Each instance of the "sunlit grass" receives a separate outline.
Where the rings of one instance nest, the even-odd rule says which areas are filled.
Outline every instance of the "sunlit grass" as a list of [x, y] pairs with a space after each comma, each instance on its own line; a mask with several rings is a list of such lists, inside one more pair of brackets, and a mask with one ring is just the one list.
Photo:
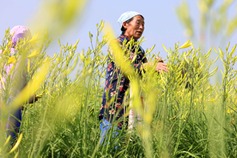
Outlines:
[[[78, 50], [78, 41], [73, 44], [62, 45], [59, 41], [60, 52], [55, 53], [53, 57], [46, 57], [46, 48], [49, 43], [63, 33], [83, 11], [86, 1], [54, 1], [43, 5], [48, 16], [43, 24], [34, 28], [37, 32], [30, 41], [22, 41], [17, 48], [20, 56], [9, 57], [10, 47], [8, 33], [6, 33], [6, 38], [1, 45], [2, 53], [0, 59], [0, 66], [2, 70], [5, 64], [21, 63], [20, 71], [28, 71], [29, 81], [25, 88], [9, 103], [7, 101], [8, 95], [0, 99], [1, 123], [0, 134], [4, 136], [6, 119], [9, 111], [13, 111], [20, 105], [24, 104], [24, 110], [21, 130], [15, 145], [11, 147], [9, 138], [0, 137], [0, 157], [124, 157], [237, 157], [236, 121], [237, 103], [236, 78], [237, 74], [234, 66], [237, 60], [236, 51], [236, 46], [231, 47], [228, 45], [225, 50], [220, 48], [216, 53], [221, 60], [224, 67], [220, 84], [211, 82], [218, 68], [214, 67], [216, 60], [211, 60], [211, 54], [215, 50], [211, 48], [207, 52], [199, 48], [195, 48], [190, 40], [181, 45], [175, 43], [173, 48], [164, 48], [167, 54], [167, 62], [169, 70], [167, 73], [155, 73], [153, 69], [147, 69], [142, 78], [137, 74], [127, 57], [125, 52], [117, 42], [112, 28], [108, 25], [101, 22], [97, 25], [97, 35], [88, 34], [92, 45], [86, 50]], [[98, 115], [102, 97], [106, 66], [108, 55], [112, 55], [114, 61], [124, 74], [129, 77], [131, 90], [126, 104], [130, 104], [134, 111], [142, 117], [141, 121], [130, 131], [123, 129], [116, 138], [112, 138], [112, 131], [107, 135], [112, 141], [104, 146], [99, 144], [100, 136]], [[41, 97], [38, 101], [30, 104], [26, 101], [34, 94]], [[14, 77], [14, 81], [7, 81], [6, 85], [14, 83], [18, 85], [21, 81]], [[150, 61], [155, 61], [155, 57], [151, 55]], [[148, 57], [152, 48], [146, 51]], [[183, 20], [189, 20], [189, 16], [185, 16]], [[203, 12], [206, 12], [205, 7], [201, 5]], [[191, 25], [187, 23], [187, 27], [191, 30]], [[108, 54], [106, 47], [110, 47]], [[212, 6], [211, 2], [205, 5]], [[38, 31], [44, 31], [41, 35]], [[39, 16], [38, 20], [43, 18]], [[22, 67], [26, 66], [26, 70]]]
[[[16, 105], [25, 101], [28, 97], [34, 93], [41, 94], [41, 98], [35, 103], [25, 105], [24, 116], [21, 132], [23, 135], [22, 142], [17, 144], [17, 149], [9, 154], [32, 157], [43, 156], [41, 157], [65, 156], [86, 157], [91, 154], [94, 157], [118, 155], [119, 156], [124, 156], [141, 157], [154, 155], [154, 157], [172, 157], [189, 156], [196, 157], [205, 156], [226, 155], [236, 156], [233, 133], [235, 133], [235, 125], [234, 121], [236, 117], [236, 97], [235, 84], [236, 76], [232, 65], [236, 62], [235, 47], [224, 50], [220, 50], [220, 56], [226, 69], [223, 73], [223, 81], [222, 85], [214, 85], [210, 83], [210, 79], [216, 72], [217, 68], [210, 68], [215, 61], [210, 60], [210, 54], [212, 50], [203, 53], [200, 49], [196, 49], [188, 43], [182, 46], [176, 45], [172, 48], [165, 48], [168, 54], [168, 62], [169, 72], [157, 74], [152, 70], [147, 70], [142, 79], [138, 77], [115, 40], [114, 43], [108, 43], [114, 54], [116, 64], [130, 77], [131, 81], [130, 87], [132, 90], [129, 101], [137, 113], [141, 115], [143, 121], [133, 128], [133, 132], [122, 131], [115, 141], [119, 143], [119, 151], [114, 150], [115, 144], [109, 144], [105, 146], [99, 146], [99, 129], [98, 112], [100, 105], [103, 87], [106, 58], [102, 50], [105, 45], [107, 40], [116, 38], [112, 32], [111, 28], [105, 27], [106, 37], [99, 38], [96, 45], [85, 51], [77, 51], [77, 47], [78, 41], [74, 44], [60, 45], [61, 49], [59, 53], [54, 55], [51, 59], [44, 61], [43, 58], [39, 57], [40, 62], [32, 75], [32, 80], [12, 104]], [[7, 155], [10, 151], [7, 147], [8, 142], [7, 138], [3, 140], [2, 152], [3, 150]], [[75, 79], [71, 79], [69, 76], [75, 70], [77, 71]], [[34, 61], [38, 55], [30, 57], [30, 60]], [[143, 97], [143, 105], [140, 99], [141, 93]], [[153, 57], [149, 61], [155, 60]], [[216, 148], [221, 149], [216, 152]], [[107, 33], [111, 34], [109, 38]], [[124, 66], [128, 65], [129, 69]], [[228, 113], [231, 108], [232, 112]]]

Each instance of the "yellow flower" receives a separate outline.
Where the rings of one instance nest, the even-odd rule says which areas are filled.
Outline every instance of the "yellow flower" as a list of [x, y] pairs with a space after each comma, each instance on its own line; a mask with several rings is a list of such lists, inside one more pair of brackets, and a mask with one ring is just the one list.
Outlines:
[[11, 136], [8, 136], [3, 146], [5, 146], [10, 142]]
[[182, 45], [178, 48], [181, 49], [187, 48], [193, 45], [191, 41], [189, 40], [187, 41]]
[[8, 63], [8, 64], [12, 64], [16, 62], [16, 57], [12, 56], [10, 58], [9, 56]]
[[39, 38], [38, 34], [35, 34], [29, 41], [29, 43], [34, 44], [39, 40]]
[[31, 58], [36, 56], [39, 55], [39, 51], [35, 50], [31, 53], [31, 54], [26, 57]]
[[84, 56], [83, 52], [79, 54], [81, 60], [84, 61], [85, 60], [85, 56]]
[[233, 113], [233, 109], [232, 111], [229, 107], [226, 112], [229, 114]]
[[19, 136], [19, 138], [18, 138], [16, 143], [12, 149], [11, 149], [9, 153], [11, 153], [17, 149], [22, 139], [23, 135], [22, 132]]

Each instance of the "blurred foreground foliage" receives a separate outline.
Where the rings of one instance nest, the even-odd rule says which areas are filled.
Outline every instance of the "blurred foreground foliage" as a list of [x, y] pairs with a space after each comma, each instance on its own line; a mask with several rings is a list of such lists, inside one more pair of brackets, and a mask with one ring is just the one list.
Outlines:
[[[29, 91], [41, 97], [38, 101], [32, 104], [25, 103], [22, 124], [18, 142], [14, 148], [10, 149], [9, 140], [4, 137], [0, 137], [0, 157], [237, 157], [236, 114], [237, 110], [236, 71], [234, 67], [237, 59], [236, 52], [236, 45], [232, 46], [226, 44], [225, 48], [209, 49], [195, 48], [193, 44], [189, 41], [183, 45], [175, 44], [173, 48], [163, 48], [167, 53], [167, 61], [169, 72], [157, 74], [151, 71], [147, 71], [142, 79], [137, 78], [135, 74], [131, 85], [133, 92], [132, 103], [136, 105], [139, 101], [133, 98], [139, 98], [137, 90], [144, 95], [144, 106], [135, 106], [135, 111], [141, 114], [143, 121], [135, 127], [133, 131], [121, 130], [118, 136], [105, 145], [99, 146], [99, 138], [100, 134], [98, 116], [103, 89], [106, 68], [108, 39], [114, 38], [112, 30], [107, 26], [104, 31], [107, 35], [100, 35], [104, 27], [103, 22], [97, 25], [97, 32], [95, 36], [90, 33], [91, 46], [86, 50], [77, 51], [78, 42], [63, 45], [59, 42], [60, 51], [52, 57], [46, 57], [47, 44], [65, 31], [77, 16], [79, 16], [86, 1], [75, 2], [71, 0], [61, 3], [56, 0], [51, 0], [45, 12], [51, 14], [41, 26], [34, 28], [40, 32], [50, 26], [47, 33], [40, 34], [30, 41], [23, 41], [17, 49], [20, 55], [24, 55], [27, 62], [27, 69], [31, 86]], [[0, 69], [3, 70], [4, 66], [10, 62], [16, 62], [20, 59], [10, 57], [9, 32], [8, 32], [0, 47], [3, 52], [0, 57]], [[5, 135], [5, 124], [8, 110], [14, 110], [13, 106], [7, 106], [7, 95], [1, 101], [0, 108], [1, 124], [0, 135]], [[213, 7], [214, 1], [200, 1], [201, 19], [203, 26], [201, 30], [206, 28], [209, 15], [208, 8]], [[194, 35], [190, 17], [186, 6], [182, 6], [178, 11], [182, 21], [188, 29], [190, 37]], [[214, 51], [222, 62], [223, 69], [221, 76], [221, 82], [214, 82], [217, 69], [214, 65], [216, 61], [210, 57]], [[226, 16], [225, 11], [233, 1], [227, 1], [220, 8], [220, 17], [213, 22], [218, 24], [213, 31], [220, 31], [223, 27], [219, 20]], [[234, 33], [236, 20], [232, 19], [228, 25], [226, 35], [230, 36]], [[116, 64], [126, 71], [128, 62], [121, 61], [121, 54], [117, 53]], [[115, 52], [121, 52], [113, 41], [110, 45]], [[155, 60], [155, 55], [150, 55], [149, 48], [146, 55], [150, 57], [149, 61]], [[32, 48], [25, 47], [25, 42], [31, 42]], [[15, 105], [25, 101], [20, 96]], [[31, 94], [21, 93], [26, 99]], [[133, 75], [133, 69], [127, 75]], [[58, 5], [60, 10], [53, 8]]]
[[[42, 97], [36, 102], [32, 104], [25, 104], [21, 132], [23, 136], [19, 145], [15, 151], [9, 153], [8, 145], [3, 145], [7, 140], [5, 138], [1, 145], [1, 155], [7, 156], [30, 157], [142, 157], [190, 157], [237, 157], [236, 120], [237, 101], [236, 94], [236, 71], [233, 67], [237, 60], [236, 53], [236, 46], [232, 47], [228, 45], [225, 50], [219, 49], [218, 51], [219, 57], [222, 61], [224, 69], [222, 75], [222, 84], [210, 82], [217, 70], [211, 66], [215, 63], [210, 57], [212, 50], [204, 52], [200, 49], [194, 47], [190, 41], [181, 46], [175, 43], [174, 48], [163, 48], [167, 53], [169, 72], [157, 74], [147, 71], [142, 79], [136, 78], [139, 85], [135, 84], [130, 86], [138, 86], [144, 97], [144, 103], [143, 108], [135, 106], [135, 111], [141, 114], [143, 120], [131, 133], [125, 130], [121, 130], [119, 135], [112, 141], [106, 145], [102, 146], [99, 145], [99, 138], [100, 134], [99, 127], [98, 114], [101, 102], [107, 58], [107, 42], [110, 37], [101, 35], [101, 31], [103, 28], [103, 21], [97, 27], [97, 34], [93, 37], [91, 33], [89, 37], [92, 42], [91, 47], [86, 50], [78, 51], [77, 47], [78, 43], [64, 45], [59, 42], [60, 52], [51, 57], [47, 57], [50, 64], [47, 76], [36, 93]], [[34, 74], [40, 67], [40, 63], [44, 63], [46, 57], [44, 48], [41, 53], [29, 59], [34, 63], [30, 68], [29, 74]], [[2, 64], [8, 60], [7, 56], [1, 55]], [[107, 27], [105, 32], [113, 37], [113, 33]], [[155, 60], [155, 56], [148, 53], [147, 56], [151, 56], [150, 61]], [[120, 60], [118, 57], [117, 64], [119, 65]], [[138, 95], [136, 92], [132, 95]], [[4, 130], [2, 127], [2, 134]]]

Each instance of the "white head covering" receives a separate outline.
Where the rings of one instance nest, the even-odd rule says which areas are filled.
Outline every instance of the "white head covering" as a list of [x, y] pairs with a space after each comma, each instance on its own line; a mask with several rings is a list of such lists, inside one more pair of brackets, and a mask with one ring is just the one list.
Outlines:
[[126, 11], [128, 12], [124, 12], [123, 15], [122, 13], [118, 20], [118, 22], [122, 28], [123, 23], [130, 19], [134, 17], [134, 16], [141, 15], [141, 14], [135, 11]]

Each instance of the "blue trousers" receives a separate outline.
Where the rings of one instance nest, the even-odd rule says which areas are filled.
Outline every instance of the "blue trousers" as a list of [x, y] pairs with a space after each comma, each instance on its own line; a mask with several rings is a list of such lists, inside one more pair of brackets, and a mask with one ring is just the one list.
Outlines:
[[7, 121], [7, 137], [10, 136], [11, 136], [11, 143], [14, 143], [17, 138], [17, 136], [19, 132], [21, 124], [22, 116], [22, 107], [21, 107], [17, 109], [14, 114], [10, 114]]
[[[100, 132], [101, 130], [100, 137], [100, 144], [104, 144], [102, 143], [108, 138], [106, 138], [110, 129], [111, 129], [112, 125], [109, 121], [104, 118], [103, 118], [100, 124]], [[114, 137], [118, 136], [119, 132], [118, 133], [119, 128], [117, 127], [115, 127], [112, 132], [112, 138], [116, 138]]]

